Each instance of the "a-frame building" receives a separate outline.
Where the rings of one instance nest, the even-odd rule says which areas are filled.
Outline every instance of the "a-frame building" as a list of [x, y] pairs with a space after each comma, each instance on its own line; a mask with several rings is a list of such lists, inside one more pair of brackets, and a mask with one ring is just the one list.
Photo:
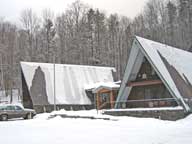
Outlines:
[[133, 42], [132, 49], [128, 61], [125, 72], [118, 95], [115, 106], [115, 108], [120, 108], [124, 107], [128, 108], [145, 107], [165, 107], [182, 106], [185, 112], [190, 112], [192, 107], [192, 53], [179, 49], [163, 44], [146, 39], [136, 36]]
[[96, 83], [107, 83], [113, 84], [114, 82], [113, 76], [113, 72], [115, 72], [115, 68], [109, 67], [88, 66], [82, 65], [57, 64], [49, 63], [22, 62], [21, 62], [22, 87], [23, 97], [23, 103], [24, 107], [29, 108], [34, 108], [38, 112], [48, 111], [52, 111], [55, 104], [59, 110], [63, 108], [67, 110], [74, 109], [72, 110], [90, 109], [94, 108], [95, 103], [94, 98], [94, 93], [87, 93], [87, 86], [93, 85]]

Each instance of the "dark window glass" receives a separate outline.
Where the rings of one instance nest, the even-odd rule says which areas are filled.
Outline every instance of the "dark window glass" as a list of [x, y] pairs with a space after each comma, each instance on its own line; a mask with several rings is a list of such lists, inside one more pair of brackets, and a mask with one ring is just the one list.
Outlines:
[[6, 110], [6, 107], [5, 106], [1, 106], [0, 109], [1, 110]]
[[10, 110], [15, 110], [14, 107], [15, 106], [7, 106], [7, 108], [5, 109]]
[[100, 95], [102, 99], [102, 102], [109, 102], [110, 94], [111, 93], [101, 93]]
[[18, 106], [15, 106], [15, 110], [22, 110], [22, 108]]

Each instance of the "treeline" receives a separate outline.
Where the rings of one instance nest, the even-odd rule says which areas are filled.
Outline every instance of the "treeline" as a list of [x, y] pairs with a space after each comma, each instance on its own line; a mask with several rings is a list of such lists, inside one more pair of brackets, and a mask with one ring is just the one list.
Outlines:
[[21, 23], [21, 26], [17, 26], [0, 18], [0, 36], [1, 74], [1, 81], [0, 85], [2, 89], [20, 88], [20, 69], [19, 62], [22, 61], [43, 62], [71, 64], [93, 65], [104, 66], [111, 66], [117, 69], [116, 79], [118, 80], [122, 78], [130, 51], [132, 42], [134, 35], [137, 35], [167, 44], [190, 51], [192, 50], [192, 0], [176, 0], [172, 1], [168, 0], [149, 0], [146, 4], [142, 13], [137, 16], [132, 20], [127, 17], [116, 14], [107, 15], [106, 13], [98, 9], [94, 9], [80, 1], [73, 2], [61, 15], [57, 16], [50, 10], [48, 9], [43, 10], [41, 17], [35, 13], [32, 9], [27, 9], [23, 10], [19, 19]]

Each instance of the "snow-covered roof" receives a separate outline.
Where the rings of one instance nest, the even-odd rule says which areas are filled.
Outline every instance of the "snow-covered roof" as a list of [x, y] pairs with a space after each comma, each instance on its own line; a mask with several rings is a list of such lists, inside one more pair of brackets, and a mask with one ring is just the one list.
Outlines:
[[[180, 90], [178, 82], [178, 78], [174, 78], [174, 74], [180, 77], [185, 83], [192, 84], [192, 53], [179, 49], [160, 43], [156, 42], [136, 36], [135, 40], [134, 40], [130, 57], [128, 61], [127, 67], [126, 70], [121, 86], [120, 91], [118, 95], [118, 101], [121, 101], [126, 99], [126, 95], [128, 96], [131, 88], [127, 87], [126, 86], [127, 81], [132, 80], [134, 80], [143, 60], [145, 56], [149, 62], [153, 67], [156, 72], [167, 88], [174, 98], [175, 97], [182, 104], [187, 111], [190, 109], [188, 105], [184, 100], [185, 94], [182, 95], [182, 91]], [[182, 84], [180, 84], [180, 87], [182, 87]], [[136, 72], [133, 72], [133, 68], [134, 70]], [[172, 71], [173, 73], [170, 72]]]
[[94, 83], [87, 85], [84, 86], [85, 90], [92, 90], [90, 91], [95, 92], [101, 88], [111, 89], [109, 90], [113, 89], [117, 89], [121, 86], [120, 85], [115, 83], [116, 82], [97, 82], [99, 83]]
[[[112, 72], [116, 70], [115, 69], [111, 67], [103, 67], [91, 66], [75, 65], [59, 64], [55, 64], [55, 83], [56, 99], [56, 103], [59, 104], [91, 104], [90, 100], [87, 96], [85, 92], [84, 86], [87, 85], [100, 82], [114, 82]], [[54, 103], [54, 93], [53, 95], [54, 89], [54, 64], [48, 63], [39, 63], [25, 62], [21, 62], [21, 66], [29, 91], [32, 86], [32, 84], [35, 74], [36, 70], [40, 67], [42, 72], [44, 73], [46, 86], [46, 91], [49, 103], [52, 104]]]

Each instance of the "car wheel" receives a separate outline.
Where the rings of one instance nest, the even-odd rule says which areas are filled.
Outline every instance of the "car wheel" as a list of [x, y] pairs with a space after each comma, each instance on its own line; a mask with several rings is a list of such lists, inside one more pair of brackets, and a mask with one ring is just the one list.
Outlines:
[[1, 116], [1, 120], [3, 121], [7, 121], [8, 119], [8, 115], [4, 114], [2, 115]]
[[26, 119], [32, 119], [33, 117], [32, 113], [28, 113], [26, 117]]

